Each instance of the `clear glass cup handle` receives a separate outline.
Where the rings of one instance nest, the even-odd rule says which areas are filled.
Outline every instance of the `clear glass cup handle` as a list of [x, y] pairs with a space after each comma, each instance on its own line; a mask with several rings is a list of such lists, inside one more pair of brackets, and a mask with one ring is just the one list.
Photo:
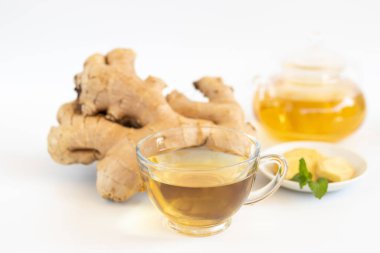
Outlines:
[[267, 155], [260, 157], [259, 165], [257, 166], [260, 166], [267, 163], [273, 163], [277, 164], [279, 169], [278, 169], [276, 174], [272, 180], [267, 184], [263, 187], [250, 193], [245, 203], [243, 204], [248, 205], [255, 203], [264, 199], [273, 194], [280, 186], [287, 172], [288, 168], [287, 162], [286, 161], [282, 156], [271, 154], [272, 155]]

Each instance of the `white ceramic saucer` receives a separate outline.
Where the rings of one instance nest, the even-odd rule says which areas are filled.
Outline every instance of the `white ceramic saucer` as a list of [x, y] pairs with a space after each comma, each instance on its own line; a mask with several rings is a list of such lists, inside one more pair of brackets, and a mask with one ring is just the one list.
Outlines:
[[[281, 155], [287, 151], [297, 148], [310, 148], [314, 149], [318, 151], [322, 154], [326, 156], [336, 156], [341, 157], [347, 160], [355, 170], [355, 177], [349, 180], [340, 182], [329, 183], [328, 188], [328, 192], [336, 191], [341, 189], [347, 186], [352, 184], [363, 177], [367, 170], [367, 165], [365, 161], [361, 156], [354, 152], [345, 148], [341, 147], [336, 144], [327, 143], [323, 142], [305, 141], [296, 141], [294, 142], [288, 142], [276, 145], [272, 147], [265, 149], [262, 153], [263, 155], [268, 154], [279, 154]], [[284, 180], [281, 186], [292, 190], [304, 192], [311, 192], [309, 188], [306, 186], [301, 190], [298, 183], [290, 180]], [[274, 175], [272, 170], [270, 166], [261, 166], [261, 170], [265, 176], [269, 179], [273, 179]]]

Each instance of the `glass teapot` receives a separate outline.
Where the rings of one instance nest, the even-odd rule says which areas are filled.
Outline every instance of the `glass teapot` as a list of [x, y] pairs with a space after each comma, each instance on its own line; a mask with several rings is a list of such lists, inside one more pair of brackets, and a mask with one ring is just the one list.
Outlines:
[[349, 76], [344, 60], [336, 54], [318, 45], [304, 50], [284, 61], [280, 72], [265, 79], [256, 81], [257, 87], [254, 97], [254, 112], [258, 120], [267, 131], [276, 138], [288, 140], [305, 139], [323, 141], [337, 141], [353, 133], [361, 124], [365, 117], [365, 98], [355, 82]]

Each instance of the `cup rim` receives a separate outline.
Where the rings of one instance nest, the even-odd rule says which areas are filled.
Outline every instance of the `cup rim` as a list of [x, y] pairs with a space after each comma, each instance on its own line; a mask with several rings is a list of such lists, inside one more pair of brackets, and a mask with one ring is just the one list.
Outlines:
[[183, 172], [196, 171], [193, 169], [186, 169], [186, 170], [174, 168], [174, 166], [170, 164], [166, 163], [159, 163], [153, 162], [141, 153], [141, 147], [146, 141], [159, 135], [163, 133], [163, 132], [172, 131], [176, 130], [190, 128], [188, 129], [210, 128], [223, 130], [241, 134], [248, 138], [250, 142], [255, 146], [255, 152], [251, 153], [249, 157], [244, 160], [240, 162], [229, 165], [223, 166], [218, 166], [214, 168], [202, 170], [205, 171], [212, 171], [217, 170], [224, 169], [241, 165], [251, 162], [259, 156], [261, 146], [257, 139], [251, 135], [248, 134], [240, 130], [236, 129], [218, 126], [186, 126], [180, 127], [170, 128], [158, 131], [147, 136], [138, 141], [136, 148], [137, 159], [145, 164], [147, 164], [163, 170], [181, 171]]

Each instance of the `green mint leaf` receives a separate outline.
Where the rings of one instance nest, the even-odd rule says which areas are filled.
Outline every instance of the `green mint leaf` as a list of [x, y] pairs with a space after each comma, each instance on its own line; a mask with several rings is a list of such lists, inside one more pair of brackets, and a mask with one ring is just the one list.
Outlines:
[[316, 198], [321, 199], [326, 193], [328, 189], [328, 180], [324, 178], [319, 178], [316, 182], [310, 181], [308, 183], [309, 188], [312, 190], [313, 194]]
[[300, 182], [301, 178], [300, 173], [296, 173], [298, 174], [295, 174], [291, 180], [293, 181]]
[[307, 184], [307, 180], [305, 180], [305, 176], [304, 178], [300, 173], [298, 173], [290, 180], [298, 182], [301, 189]]
[[308, 171], [305, 159], [303, 158], [302, 157], [299, 161], [299, 172], [305, 179], [310, 180], [312, 179], [312, 174]]
[[296, 174], [292, 179], [293, 181], [297, 181], [298, 182], [301, 189], [311, 180], [312, 176], [312, 175], [308, 170], [304, 158], [301, 158], [299, 161], [299, 173]]
[[301, 189], [307, 184], [316, 198], [321, 199], [326, 193], [328, 189], [328, 180], [324, 178], [319, 178], [316, 182], [312, 181], [312, 174], [308, 171], [305, 159], [302, 157], [299, 161], [299, 171], [291, 180], [298, 182]]
[[306, 178], [302, 175], [298, 173], [299, 174], [296, 174], [293, 178], [293, 180], [298, 182], [301, 189], [303, 189], [303, 188], [308, 182], [307, 178]]

